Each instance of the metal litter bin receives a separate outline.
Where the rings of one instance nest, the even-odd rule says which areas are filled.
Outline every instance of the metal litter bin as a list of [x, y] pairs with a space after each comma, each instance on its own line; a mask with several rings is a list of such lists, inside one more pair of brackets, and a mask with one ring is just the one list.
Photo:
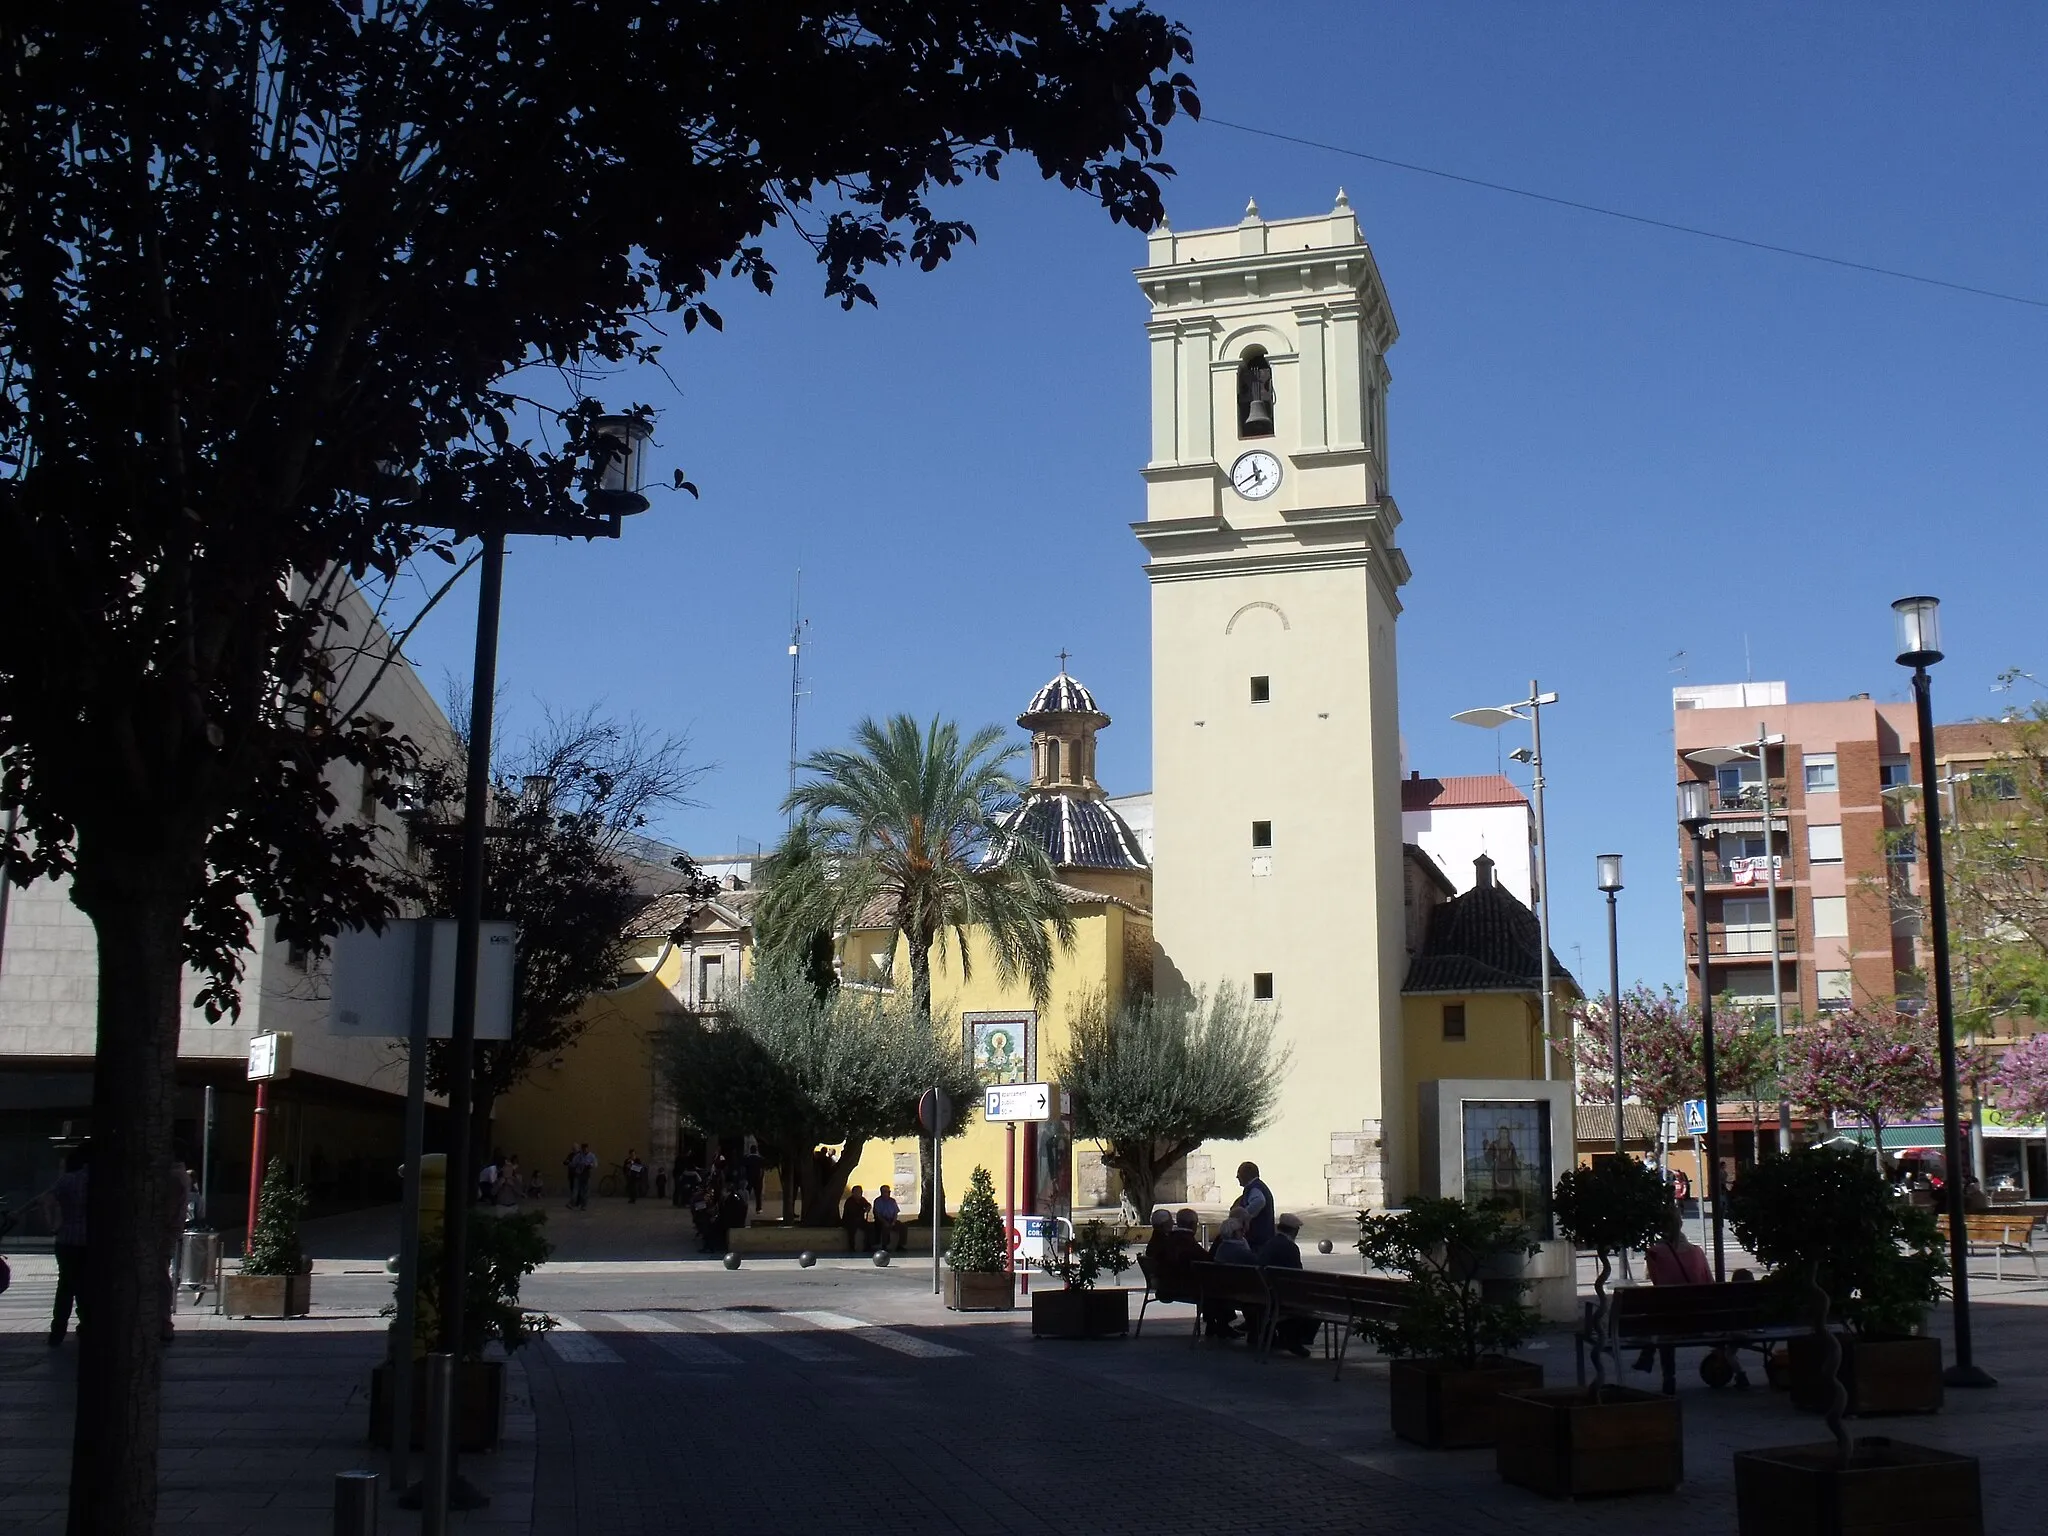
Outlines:
[[196, 1303], [203, 1291], [217, 1288], [221, 1262], [222, 1236], [218, 1231], [207, 1229], [191, 1229], [181, 1233], [178, 1254], [177, 1283], [190, 1292], [191, 1300]]

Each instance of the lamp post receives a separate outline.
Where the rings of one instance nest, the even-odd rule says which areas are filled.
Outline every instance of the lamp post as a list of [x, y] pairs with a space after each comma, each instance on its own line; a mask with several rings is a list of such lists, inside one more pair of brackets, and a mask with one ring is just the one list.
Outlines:
[[1974, 1363], [1969, 1305], [1960, 1092], [1951, 982], [1940, 808], [1935, 795], [1936, 751], [1928, 667], [1942, 659], [1937, 598], [1917, 595], [1894, 601], [1898, 663], [1913, 669], [1924, 834], [1940, 1063], [1946, 1168], [1944, 1191], [1948, 1217], [1955, 1362], [1944, 1374], [1947, 1384], [1963, 1387], [1990, 1387], [1996, 1380]]
[[1624, 1097], [1622, 1015], [1618, 950], [1617, 895], [1623, 889], [1621, 853], [1597, 855], [1598, 888], [1606, 895], [1609, 943], [1611, 1062], [1613, 1086], [1614, 1152], [1617, 1159], [1624, 1155], [1623, 1101]]
[[[638, 416], [603, 416], [592, 421], [592, 447], [603, 459], [582, 518], [505, 519], [485, 515], [453, 527], [458, 534], [478, 534], [483, 544], [468, 737], [448, 1074], [448, 1118], [439, 1351], [461, 1359], [465, 1320], [468, 1210], [473, 1200], [470, 1146], [480, 930], [485, 896], [485, 855], [497, 656], [506, 537], [510, 532], [591, 538], [619, 536], [622, 516], [645, 512], [645, 448], [652, 426]], [[427, 1498], [421, 1525], [429, 1533], [445, 1532], [453, 1465], [452, 1422], [429, 1424]]]
[[1547, 1081], [1554, 1077], [1553, 1007], [1550, 964], [1551, 955], [1547, 879], [1547, 832], [1544, 801], [1545, 779], [1541, 742], [1541, 708], [1558, 701], [1557, 693], [1541, 693], [1538, 681], [1531, 678], [1528, 698], [1506, 705], [1461, 711], [1451, 717], [1455, 722], [1493, 730], [1513, 720], [1527, 721], [1532, 727], [1532, 747], [1512, 754], [1532, 768], [1537, 831], [1535, 876], [1539, 929], [1543, 1078]]
[[1715, 1281], [1725, 1281], [1724, 1216], [1720, 1187], [1718, 1098], [1713, 1001], [1709, 976], [1709, 936], [1706, 906], [1705, 830], [1711, 815], [1711, 787], [1700, 779], [1685, 779], [1677, 785], [1678, 822], [1692, 834], [1694, 851], [1694, 898], [1695, 902], [1706, 1117], [1706, 1166], [1702, 1169], [1701, 1198], [1712, 1198], [1712, 1241]]

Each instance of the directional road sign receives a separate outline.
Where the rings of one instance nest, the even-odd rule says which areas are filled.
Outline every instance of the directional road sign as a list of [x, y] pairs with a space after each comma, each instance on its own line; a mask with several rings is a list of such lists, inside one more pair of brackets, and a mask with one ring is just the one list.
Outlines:
[[1057, 1085], [1046, 1083], [989, 1086], [985, 1091], [984, 1109], [985, 1119], [992, 1122], [1044, 1121], [1057, 1118], [1059, 1111], [1059, 1094]]

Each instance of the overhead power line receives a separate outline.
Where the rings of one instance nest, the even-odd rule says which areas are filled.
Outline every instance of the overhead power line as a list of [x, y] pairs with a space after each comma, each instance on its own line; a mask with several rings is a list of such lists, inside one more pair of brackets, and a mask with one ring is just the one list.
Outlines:
[[1364, 161], [1581, 212], [1750, 249], [2030, 307], [2048, 309], [2048, 299], [2020, 295], [1749, 238], [1579, 201], [1294, 135], [1205, 115], [1202, 122], [1261, 137], [1296, 144]]

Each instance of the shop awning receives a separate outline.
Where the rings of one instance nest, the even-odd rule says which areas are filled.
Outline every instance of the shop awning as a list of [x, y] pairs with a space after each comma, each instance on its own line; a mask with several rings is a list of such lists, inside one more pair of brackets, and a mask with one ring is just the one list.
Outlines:
[[[1884, 1150], [1888, 1153], [1914, 1149], [1944, 1149], [1945, 1133], [1941, 1124], [1886, 1127], [1884, 1133]], [[1844, 1127], [1827, 1140], [1869, 1146], [1872, 1141], [1872, 1131], [1863, 1127]]]

